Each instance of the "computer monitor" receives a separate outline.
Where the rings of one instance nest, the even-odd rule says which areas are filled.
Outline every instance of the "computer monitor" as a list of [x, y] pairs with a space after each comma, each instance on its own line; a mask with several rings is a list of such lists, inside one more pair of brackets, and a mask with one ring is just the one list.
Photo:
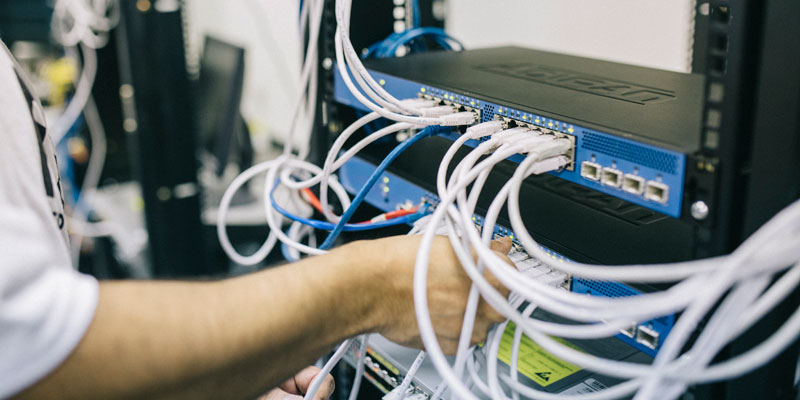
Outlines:
[[213, 169], [220, 177], [229, 163], [237, 162], [243, 170], [252, 164], [252, 146], [246, 124], [241, 115], [240, 108], [243, 90], [245, 66], [245, 49], [207, 35], [205, 40], [199, 80], [198, 118], [199, 126], [199, 144], [201, 148], [212, 155], [216, 164]]

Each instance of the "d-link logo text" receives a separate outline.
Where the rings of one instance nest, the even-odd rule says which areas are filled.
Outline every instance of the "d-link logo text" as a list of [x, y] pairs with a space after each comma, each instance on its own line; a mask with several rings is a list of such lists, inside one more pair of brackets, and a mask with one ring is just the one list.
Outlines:
[[508, 64], [476, 67], [480, 69], [489, 72], [533, 81], [559, 87], [612, 98], [643, 105], [654, 104], [673, 100], [677, 97], [672, 91], [643, 86], [585, 74], [577, 72], [553, 67], [527, 63], [525, 64]]

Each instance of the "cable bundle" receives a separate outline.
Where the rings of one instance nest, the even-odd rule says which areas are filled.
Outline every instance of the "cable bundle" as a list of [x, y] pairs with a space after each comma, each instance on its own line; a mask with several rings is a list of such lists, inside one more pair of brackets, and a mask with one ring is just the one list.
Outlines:
[[[431, 101], [416, 99], [398, 100], [381, 88], [367, 72], [349, 41], [343, 41], [342, 37], [349, 37], [346, 29], [337, 29], [338, 68], [349, 87], [358, 93], [373, 111], [359, 119], [343, 131], [332, 146], [322, 168], [304, 161], [308, 154], [308, 143], [301, 144], [295, 156], [293, 149], [295, 128], [303, 107], [311, 111], [316, 101], [316, 69], [318, 38], [324, 0], [303, 1], [301, 12], [300, 34], [308, 27], [309, 37], [301, 78], [301, 88], [293, 115], [292, 127], [281, 157], [251, 167], [234, 180], [223, 196], [218, 213], [217, 233], [223, 249], [230, 258], [240, 264], [253, 265], [262, 261], [278, 241], [292, 251], [307, 254], [324, 254], [343, 229], [375, 229], [380, 227], [413, 221], [417, 216], [405, 216], [403, 221], [390, 220], [347, 226], [348, 221], [371, 187], [392, 160], [418, 140], [439, 132], [438, 128], [425, 128], [431, 126], [452, 126], [473, 124], [476, 116], [471, 112], [454, 112], [453, 108], [441, 109]], [[225, 220], [233, 195], [249, 180], [261, 173], [265, 174], [264, 203], [270, 235], [257, 252], [249, 256], [240, 255], [232, 246], [225, 230]], [[349, 197], [333, 173], [365, 147], [386, 136], [405, 130], [419, 131], [397, 148], [373, 174], [370, 184], [364, 187], [351, 204]], [[320, 184], [319, 208], [327, 221], [316, 221], [291, 216], [274, 198], [273, 192], [281, 187], [296, 191], [310, 188]], [[297, 235], [301, 232], [298, 228], [290, 231], [296, 234], [292, 237], [282, 231], [281, 217], [287, 217], [295, 222], [309, 224], [322, 229], [330, 229], [332, 234], [317, 248], [299, 242]], [[345, 142], [362, 127], [383, 117], [397, 122], [369, 135], [339, 156]], [[328, 188], [332, 189], [345, 212], [341, 217], [333, 214], [328, 199]], [[337, 2], [337, 19], [349, 16], [349, 4], [341, 6]], [[304, 126], [309, 131], [314, 120]], [[356, 82], [362, 90], [356, 88]]]
[[[764, 343], [737, 357], [714, 365], [710, 363], [719, 350], [754, 324], [798, 286], [800, 274], [800, 201], [787, 208], [728, 256], [688, 262], [657, 265], [606, 266], [564, 262], [552, 259], [528, 233], [520, 214], [520, 186], [527, 176], [558, 170], [568, 165], [569, 140], [528, 128], [508, 128], [499, 120], [476, 125], [474, 113], [446, 111], [430, 101], [396, 99], [368, 74], [349, 38], [351, 0], [336, 0], [335, 48], [339, 73], [352, 94], [372, 112], [360, 118], [338, 136], [321, 168], [304, 161], [309, 148], [301, 146], [296, 157], [292, 152], [292, 135], [287, 139], [285, 155], [249, 169], [236, 179], [223, 197], [218, 218], [218, 233], [224, 249], [233, 260], [245, 264], [259, 263], [280, 239], [292, 255], [325, 253], [341, 230], [376, 227], [385, 221], [349, 224], [350, 216], [372, 186], [367, 185], [351, 200], [333, 173], [364, 147], [383, 137], [404, 130], [418, 131], [395, 149], [374, 172], [369, 182], [373, 182], [397, 155], [422, 137], [435, 134], [441, 127], [472, 125], [445, 154], [437, 174], [437, 189], [440, 200], [432, 214], [417, 222], [411, 232], [424, 235], [416, 259], [414, 282], [415, 308], [424, 346], [444, 382], [433, 398], [440, 398], [448, 388], [453, 398], [534, 399], [610, 399], [633, 395], [637, 399], [677, 399], [689, 385], [734, 378], [767, 362], [796, 339], [800, 330], [800, 310]], [[438, 343], [428, 311], [426, 292], [429, 255], [435, 235], [446, 233], [472, 284], [455, 362], [451, 366]], [[523, 250], [542, 264], [556, 278], [569, 276], [602, 281], [674, 283], [670, 289], [628, 298], [592, 297], [563, 290], [549, 281], [514, 268], [492, 251], [489, 246], [501, 208], [507, 207], [513, 229]], [[566, 396], [538, 391], [517, 382], [517, 360], [522, 333], [556, 356], [591, 371], [623, 379], [623, 383], [592, 394]], [[551, 338], [590, 339], [611, 337], [635, 323], [677, 313], [681, 314], [651, 366], [601, 358], [572, 349]], [[265, 172], [265, 209], [271, 233], [259, 251], [248, 257], [234, 251], [224, 231], [225, 214], [234, 192], [248, 179]], [[303, 2], [301, 33], [308, 19], [310, 36], [302, 77], [302, 91], [297, 104], [311, 108], [316, 78], [314, 64], [323, 0]], [[526, 156], [489, 206], [481, 230], [473, 222], [478, 197], [495, 164], [518, 152]], [[481, 297], [509, 320], [492, 332], [483, 350], [487, 359], [486, 371], [479, 371], [470, 344], [478, 303]], [[313, 202], [327, 221], [292, 217], [273, 197], [274, 188], [283, 187], [308, 196], [308, 188], [320, 184], [320, 197]], [[497, 355], [500, 339], [508, 322], [516, 324], [510, 374], [497, 372]], [[344, 143], [361, 127], [381, 118], [396, 122], [369, 135], [342, 154]], [[458, 163], [450, 178], [446, 174], [455, 154], [469, 139], [486, 139]], [[310, 233], [299, 224], [332, 231], [321, 245], [299, 243], [299, 238]], [[579, 322], [576, 326], [530, 318], [536, 308]], [[513, 293], [507, 299], [482, 276], [486, 268]], [[341, 216], [334, 215], [328, 200], [328, 188], [332, 189], [344, 211]], [[346, 340], [325, 367], [328, 372], [353, 343]], [[709, 322], [687, 350], [682, 352], [701, 319]], [[405, 42], [399, 36], [379, 50], [387, 55]], [[283, 232], [282, 217], [294, 221], [287, 234]], [[407, 389], [414, 372], [410, 371], [401, 387]], [[400, 398], [407, 396], [400, 388], [391, 397]], [[326, 374], [324, 369], [315, 382], [317, 388]], [[315, 391], [311, 389], [305, 397], [311, 399]]]
[[91, 208], [88, 203], [97, 188], [106, 157], [106, 135], [91, 93], [97, 71], [97, 57], [96, 50], [105, 46], [108, 41], [108, 33], [119, 23], [119, 6], [117, 0], [58, 0], [54, 2], [51, 23], [51, 33], [56, 42], [63, 46], [67, 57], [72, 58], [81, 71], [78, 77], [75, 92], [64, 111], [48, 129], [48, 134], [55, 145], [62, 140], [83, 114], [91, 139], [92, 150], [84, 179], [70, 216], [69, 225], [72, 232], [71, 250], [74, 267], [78, 266], [80, 246], [84, 237], [113, 234], [121, 230], [113, 224], [97, 225], [86, 222]]

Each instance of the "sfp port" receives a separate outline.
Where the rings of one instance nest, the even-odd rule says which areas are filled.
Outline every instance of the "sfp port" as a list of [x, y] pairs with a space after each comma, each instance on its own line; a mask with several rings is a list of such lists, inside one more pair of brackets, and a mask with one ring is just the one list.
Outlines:
[[658, 347], [660, 336], [660, 334], [649, 326], [639, 325], [636, 334], [636, 341], [641, 344], [651, 349], [655, 349]]
[[645, 199], [665, 204], [667, 203], [669, 191], [669, 187], [663, 183], [654, 181], [648, 181], [647, 184], [645, 194]]
[[639, 176], [630, 174], [625, 174], [623, 181], [623, 190], [636, 195], [640, 195], [644, 192], [646, 184], [645, 179]]
[[602, 183], [605, 185], [617, 188], [621, 187], [623, 182], [623, 174], [621, 171], [611, 168], [604, 168], [602, 171]]
[[581, 175], [583, 178], [595, 181], [601, 181], [601, 176], [602, 166], [594, 162], [584, 161], [581, 165]]

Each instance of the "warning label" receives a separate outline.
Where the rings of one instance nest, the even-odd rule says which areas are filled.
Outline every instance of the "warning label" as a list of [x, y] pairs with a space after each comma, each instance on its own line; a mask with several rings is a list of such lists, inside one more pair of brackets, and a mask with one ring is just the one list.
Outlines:
[[[545, 387], [571, 375], [576, 372], [580, 371], [581, 367], [572, 364], [560, 359], [549, 353], [537, 344], [523, 334], [520, 345], [518, 367], [518, 371], [541, 386]], [[509, 323], [502, 337], [499, 349], [498, 359], [510, 365], [514, 333], [516, 326], [514, 323]], [[568, 342], [558, 338], [553, 339], [572, 348], [579, 349]]]

